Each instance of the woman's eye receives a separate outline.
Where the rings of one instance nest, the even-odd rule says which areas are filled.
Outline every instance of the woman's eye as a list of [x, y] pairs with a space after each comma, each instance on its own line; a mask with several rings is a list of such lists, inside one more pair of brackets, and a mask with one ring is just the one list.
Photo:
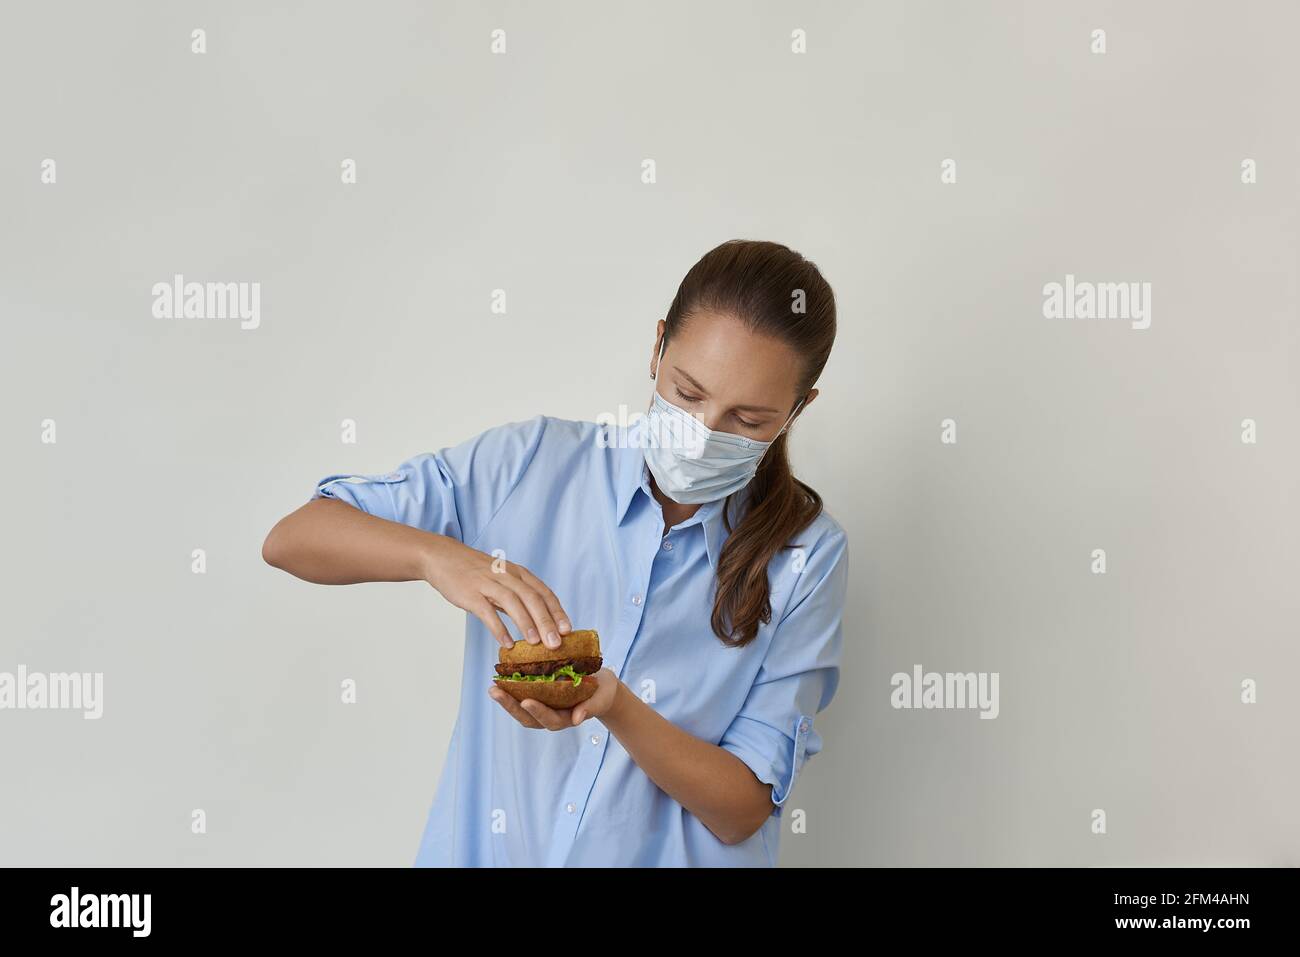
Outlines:
[[[697, 403], [701, 401], [699, 397], [686, 394], [679, 387], [674, 386], [675, 395], [685, 402], [690, 403]], [[760, 428], [760, 424], [750, 422], [733, 413], [734, 418], [742, 427], [750, 430], [754, 430]]]

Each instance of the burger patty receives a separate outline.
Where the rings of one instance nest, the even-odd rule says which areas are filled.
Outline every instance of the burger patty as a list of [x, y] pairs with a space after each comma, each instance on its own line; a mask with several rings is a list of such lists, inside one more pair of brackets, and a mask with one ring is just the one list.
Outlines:
[[[498, 663], [495, 667], [499, 675], [508, 676], [517, 672], [523, 675], [547, 675], [567, 665], [571, 665], [575, 671], [581, 674], [590, 674], [600, 670], [603, 662], [602, 656], [572, 658], [514, 664]], [[562, 675], [556, 680], [569, 680], [568, 675]]]

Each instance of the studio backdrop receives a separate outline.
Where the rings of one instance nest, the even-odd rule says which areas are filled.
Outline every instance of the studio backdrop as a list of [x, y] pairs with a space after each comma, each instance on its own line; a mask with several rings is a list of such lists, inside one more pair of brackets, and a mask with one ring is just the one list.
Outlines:
[[586, 421], [645, 409], [654, 332], [687, 269], [731, 237], [782, 242], [814, 261], [835, 289], [840, 331], [816, 401], [790, 433], [793, 465], [849, 534], [851, 571], [841, 682], [784, 813], [783, 865], [1300, 865], [1300, 707], [1298, 230], [1297, 7], [1289, 3], [518, 2], [214, 3], [7, 3], [0, 24], [0, 416], [6, 496], [0, 557], [0, 864], [31, 865], [410, 865], [456, 718], [465, 615], [422, 584], [311, 586], [263, 563], [264, 535], [331, 473], [372, 473], [537, 413]]

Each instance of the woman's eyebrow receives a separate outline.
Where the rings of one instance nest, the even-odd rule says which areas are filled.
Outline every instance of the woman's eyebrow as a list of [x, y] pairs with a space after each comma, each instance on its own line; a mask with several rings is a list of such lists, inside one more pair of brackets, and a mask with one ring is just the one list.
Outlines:
[[[674, 370], [685, 378], [693, 387], [706, 396], [708, 395], [708, 391], [695, 379], [690, 374], [680, 367], [674, 366]], [[762, 412], [779, 413], [781, 410], [775, 408], [750, 405], [738, 405], [733, 407], [734, 409], [758, 412]]]

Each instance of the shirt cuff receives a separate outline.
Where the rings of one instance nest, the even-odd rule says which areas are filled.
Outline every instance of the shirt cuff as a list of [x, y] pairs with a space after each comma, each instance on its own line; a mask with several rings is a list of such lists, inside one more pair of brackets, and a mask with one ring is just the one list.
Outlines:
[[[788, 729], [782, 730], [763, 722], [741, 715], [736, 718], [720, 746], [742, 760], [762, 782], [772, 785], [771, 797], [775, 807], [779, 809], [788, 799], [797, 776], [804, 766], [809, 755], [809, 738], [815, 735], [813, 728], [814, 717], [810, 715], [799, 714]], [[820, 749], [814, 747], [812, 753]]]

